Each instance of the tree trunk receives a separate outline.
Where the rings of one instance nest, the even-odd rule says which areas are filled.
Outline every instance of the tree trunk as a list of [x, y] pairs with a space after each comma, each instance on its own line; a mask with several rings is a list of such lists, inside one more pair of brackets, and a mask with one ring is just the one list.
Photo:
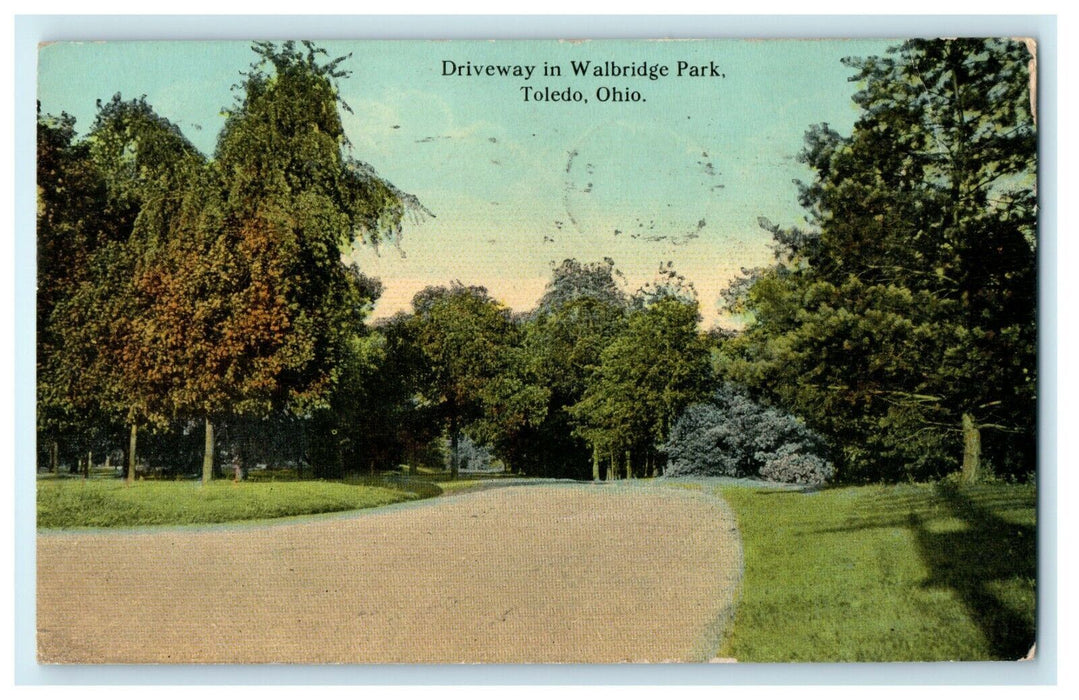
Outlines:
[[593, 457], [592, 461], [593, 471], [593, 481], [599, 482], [600, 478], [600, 455], [598, 446], [593, 446]]
[[241, 429], [235, 433], [235, 448], [232, 454], [232, 460], [231, 465], [234, 483], [237, 483], [243, 480], [243, 475], [249, 454], [248, 444], [249, 436], [249, 431]]
[[969, 483], [974, 481], [977, 477], [980, 464], [980, 452], [981, 446], [980, 431], [972, 416], [965, 412], [962, 416], [962, 425], [964, 450], [962, 468], [962, 480]]
[[133, 484], [135, 475], [136, 461], [137, 433], [137, 424], [132, 422], [130, 429], [128, 456], [128, 469], [126, 479], [126, 483], [129, 485]]
[[92, 450], [88, 450], [87, 458], [83, 474], [85, 481], [89, 478], [91, 466], [92, 466]]
[[416, 461], [417, 448], [416, 444], [413, 440], [409, 439], [408, 445], [409, 465], [409, 473], [412, 477], [418, 474], [418, 467]]
[[58, 473], [59, 468], [58, 451], [58, 443], [55, 439], [50, 442], [50, 471], [54, 474]]
[[213, 425], [209, 417], [205, 417], [204, 452], [202, 466], [202, 474], [201, 479], [203, 484], [209, 483], [213, 477], [214, 455], [215, 446]]
[[457, 427], [457, 418], [455, 414], [451, 419], [451, 480], [457, 480], [459, 473], [458, 451], [459, 445], [459, 439]]
[[629, 480], [633, 478], [632, 459], [631, 451], [626, 449], [625, 456], [626, 460], [625, 464], [626, 468], [626, 479]]
[[607, 470], [607, 480], [610, 481], [617, 479], [616, 464], [614, 452], [613, 447], [609, 454], [609, 459], [610, 459]]

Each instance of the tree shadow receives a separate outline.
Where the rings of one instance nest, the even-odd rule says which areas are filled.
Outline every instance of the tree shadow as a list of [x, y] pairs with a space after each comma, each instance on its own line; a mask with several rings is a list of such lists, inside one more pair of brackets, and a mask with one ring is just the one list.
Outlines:
[[989, 506], [1031, 507], [1029, 502], [1016, 498], [1013, 505], [998, 497], [987, 503], [961, 491], [953, 485], [938, 485], [936, 491], [953, 515], [968, 525], [964, 530], [934, 532], [927, 524], [929, 519], [915, 509], [908, 516], [909, 526], [915, 536], [923, 560], [931, 572], [924, 586], [950, 588], [958, 594], [973, 620], [984, 634], [992, 656], [1001, 659], [1019, 659], [1025, 656], [1035, 641], [1035, 618], [1013, 608], [994, 593], [993, 583], [1036, 580], [1036, 527], [1008, 522], [992, 511]]
[[991, 658], [1004, 660], [1024, 658], [1035, 641], [1035, 615], [1014, 607], [999, 597], [1000, 589], [1013, 582], [1025, 586], [1037, 581], [1037, 527], [1010, 522], [998, 514], [1010, 510], [1028, 510], [1034, 507], [1036, 498], [1033, 492], [978, 486], [959, 488], [952, 484], [938, 484], [932, 491], [920, 488], [907, 491], [890, 490], [862, 503], [858, 515], [843, 526], [813, 530], [819, 533], [837, 533], [873, 529], [904, 528], [913, 534], [919, 555], [930, 573], [922, 585], [927, 588], [949, 589], [955, 592], [971, 619], [983, 633]]

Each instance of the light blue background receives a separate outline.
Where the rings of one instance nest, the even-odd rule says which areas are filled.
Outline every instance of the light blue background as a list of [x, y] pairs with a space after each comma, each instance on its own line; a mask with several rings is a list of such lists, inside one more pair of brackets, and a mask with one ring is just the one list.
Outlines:
[[[1053, 17], [827, 17], [746, 17], [16, 17], [16, 48], [15, 386], [15, 681], [21, 684], [523, 684], [1040, 684], [1056, 682], [1056, 614], [1056, 318], [1056, 23]], [[34, 147], [37, 44], [42, 41], [132, 39], [358, 39], [618, 38], [873, 38], [974, 35], [1034, 36], [1039, 42], [1040, 223], [1040, 443], [1042, 460], [1039, 475], [1039, 654], [1035, 663], [981, 663], [646, 666], [341, 666], [293, 667], [182, 666], [164, 667], [90, 666], [38, 666], [35, 659], [34, 448]]]

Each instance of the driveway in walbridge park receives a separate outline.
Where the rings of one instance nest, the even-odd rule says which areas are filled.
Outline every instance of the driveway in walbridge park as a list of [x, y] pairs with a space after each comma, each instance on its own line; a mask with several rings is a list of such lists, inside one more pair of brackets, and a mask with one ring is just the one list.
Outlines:
[[38, 660], [48, 663], [471, 663], [708, 661], [715, 653], [731, 613], [743, 566], [735, 519], [722, 500], [697, 492], [653, 486], [548, 484], [499, 488], [341, 516], [278, 523], [118, 532], [38, 533]]

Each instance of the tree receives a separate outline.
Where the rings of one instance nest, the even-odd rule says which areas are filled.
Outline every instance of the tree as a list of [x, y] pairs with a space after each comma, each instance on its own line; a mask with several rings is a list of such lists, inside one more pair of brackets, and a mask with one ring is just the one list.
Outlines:
[[1035, 318], [1036, 133], [1030, 109], [1027, 47], [1012, 40], [910, 40], [882, 57], [848, 60], [861, 87], [853, 99], [863, 112], [848, 138], [823, 125], [809, 130], [801, 158], [815, 174], [799, 191], [811, 230], [784, 230], [764, 222], [776, 237], [779, 265], [756, 281], [742, 299], [754, 317], [743, 337], [730, 344], [729, 375], [769, 395], [801, 415], [843, 447], [843, 477], [856, 480], [936, 475], [956, 468], [961, 461], [975, 472], [980, 431], [990, 429], [1006, 437], [986, 445], [999, 471], [1021, 474], [1033, 465]]
[[621, 278], [621, 273], [615, 268], [613, 259], [608, 257], [597, 263], [582, 263], [572, 258], [566, 259], [553, 270], [552, 277], [537, 305], [536, 315], [540, 315], [552, 313], [575, 301], [582, 299], [590, 299], [605, 306], [620, 308], [626, 306], [627, 298], [615, 277]]
[[438, 418], [431, 407], [416, 400], [416, 396], [425, 385], [426, 368], [421, 350], [416, 343], [414, 325], [408, 315], [402, 313], [359, 332], [350, 340], [349, 351], [339, 370], [339, 379], [328, 407], [315, 413], [313, 429], [318, 436], [314, 458], [316, 477], [339, 477], [362, 466], [373, 471], [380, 468], [392, 468], [406, 462], [414, 473], [425, 447], [439, 437], [441, 430]]
[[646, 474], [658, 473], [662, 461], [661, 446], [666, 442], [673, 422], [686, 406], [703, 397], [709, 387], [711, 376], [707, 343], [698, 328], [700, 317], [696, 301], [677, 296], [659, 295], [644, 303], [630, 316], [625, 327], [602, 352], [600, 365], [579, 402], [569, 412], [576, 419], [578, 433], [590, 443], [597, 458], [605, 451], [611, 459], [611, 475], [618, 473], [620, 460], [625, 455], [625, 476], [631, 477], [635, 470], [633, 454], [637, 454]]
[[470, 433], [479, 444], [489, 446], [491, 451], [502, 461], [507, 471], [529, 472], [529, 466], [534, 465], [537, 457], [543, 457], [534, 453], [549, 407], [551, 389], [539, 381], [532, 369], [527, 352], [520, 342], [521, 330], [515, 325], [512, 333], [506, 337], [500, 351], [499, 370], [484, 386], [481, 393], [482, 412], [470, 427]]
[[164, 427], [205, 422], [204, 481], [212, 476], [214, 447], [213, 422], [234, 417], [257, 420], [277, 415], [307, 416], [327, 404], [342, 367], [354, 358], [353, 343], [376, 295], [370, 282], [342, 262], [342, 250], [355, 244], [397, 237], [404, 215], [424, 211], [416, 200], [378, 177], [371, 167], [351, 157], [341, 123], [336, 81], [348, 74], [314, 45], [255, 43], [258, 60], [245, 77], [236, 106], [230, 111], [212, 162], [199, 153], [174, 125], [157, 115], [144, 99], [125, 101], [118, 95], [100, 106], [97, 121], [84, 143], [72, 145], [73, 125], [65, 118], [40, 130], [43, 279], [49, 289], [42, 295], [42, 398], [46, 405], [71, 414], [93, 406], [131, 425], [128, 478], [133, 478], [138, 425]]
[[206, 423], [207, 447], [203, 478], [209, 478], [213, 419], [230, 414], [264, 417], [283, 410], [299, 416], [326, 407], [351, 341], [370, 307], [373, 289], [342, 261], [342, 250], [358, 242], [372, 242], [399, 234], [402, 217], [415, 200], [376, 176], [371, 168], [347, 156], [348, 144], [340, 118], [337, 80], [349, 74], [339, 68], [346, 57], [326, 60], [326, 52], [309, 43], [254, 44], [259, 59], [246, 75], [238, 103], [229, 113], [213, 161], [215, 179], [202, 189], [202, 208], [192, 213], [191, 230], [204, 232], [178, 253], [174, 268], [180, 274], [179, 307], [193, 310], [186, 326], [189, 337], [179, 365], [183, 379], [176, 397], [176, 413], [201, 416]]
[[38, 445], [47, 449], [43, 461], [48, 463], [50, 471], [58, 470], [62, 440], [73, 441], [84, 421], [88, 403], [66, 392], [62, 349], [63, 329], [62, 319], [54, 317], [56, 307], [70, 299], [87, 275], [92, 255], [116, 233], [105, 217], [107, 191], [103, 179], [92, 158], [87, 143], [75, 143], [75, 119], [66, 114], [56, 117], [39, 114], [37, 124], [37, 287], [37, 403]]
[[415, 338], [422, 351], [428, 368], [426, 386], [421, 388], [421, 393], [428, 404], [436, 407], [451, 440], [451, 471], [454, 478], [458, 475], [458, 444], [461, 431], [480, 417], [484, 408], [484, 394], [489, 383], [498, 379], [506, 368], [506, 348], [512, 346], [515, 330], [507, 309], [489, 296], [485, 288], [465, 285], [457, 281], [448, 287], [427, 287], [413, 298]]
[[[159, 370], [168, 363], [167, 349], [145, 331], [155, 325], [155, 277], [172, 230], [172, 224], [187, 195], [190, 181], [204, 164], [204, 159], [173, 125], [156, 114], [144, 99], [125, 101], [119, 95], [99, 106], [99, 113], [85, 143], [81, 145], [103, 187], [104, 195], [91, 202], [70, 199], [75, 206], [89, 208], [83, 215], [95, 223], [95, 231], [84, 239], [89, 245], [81, 251], [77, 272], [65, 288], [52, 279], [44, 280], [51, 290], [66, 290], [53, 306], [48, 325], [56, 341], [55, 370], [42, 385], [50, 388], [54, 396], [79, 411], [99, 411], [129, 425], [128, 480], [134, 479], [137, 429], [140, 424], [164, 425], [169, 419], [169, 383]], [[56, 186], [54, 172], [43, 176], [45, 191]], [[54, 231], [47, 223], [40, 234], [45, 245]], [[42, 269], [46, 278], [54, 266], [51, 259]]]
[[666, 474], [670, 476], [759, 476], [775, 481], [812, 484], [824, 482], [833, 475], [832, 465], [822, 456], [824, 449], [823, 440], [794, 416], [771, 407], [761, 405], [730, 385], [723, 385], [706, 400], [689, 405], [675, 423], [665, 447], [669, 460]]
[[621, 276], [610, 258], [596, 263], [584, 263], [568, 258], [556, 268], [544, 294], [525, 326], [523, 357], [536, 384], [547, 389], [548, 399], [543, 421], [522, 438], [528, 443], [517, 463], [529, 475], [586, 478], [590, 475], [598, 480], [598, 464], [594, 452], [580, 435], [576, 434], [574, 420], [567, 409], [580, 401], [600, 364], [602, 351], [624, 326], [629, 300], [616, 279]]

